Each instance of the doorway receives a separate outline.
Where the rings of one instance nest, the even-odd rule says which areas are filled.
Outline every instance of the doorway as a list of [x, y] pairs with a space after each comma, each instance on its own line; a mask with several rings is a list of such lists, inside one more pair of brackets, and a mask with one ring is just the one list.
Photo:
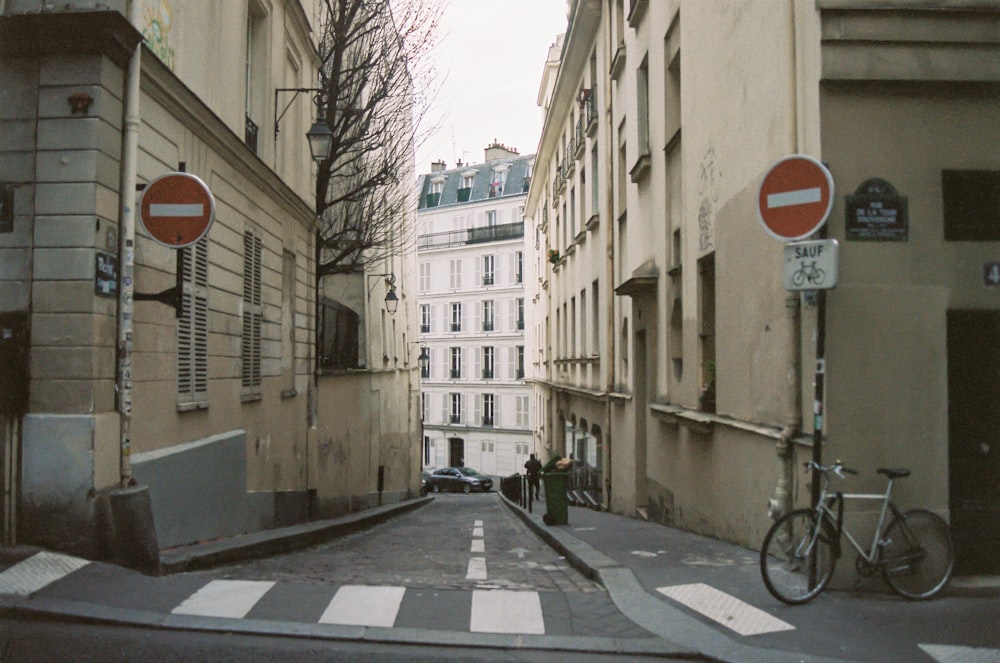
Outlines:
[[465, 448], [464, 447], [464, 439], [460, 438], [451, 438], [449, 441], [449, 467], [464, 467]]
[[1000, 332], [1000, 311], [949, 311], [947, 317], [949, 450], [949, 493], [952, 536], [955, 545], [956, 573], [963, 575], [1000, 573], [1000, 425]]

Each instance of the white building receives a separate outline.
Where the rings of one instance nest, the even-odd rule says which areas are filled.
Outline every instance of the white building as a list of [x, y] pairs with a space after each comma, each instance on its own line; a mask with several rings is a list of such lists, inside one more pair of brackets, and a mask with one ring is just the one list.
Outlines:
[[424, 431], [423, 464], [429, 468], [467, 465], [487, 474], [504, 476], [521, 471], [533, 446], [531, 442], [530, 387], [525, 385], [525, 305], [524, 284], [528, 279], [524, 257], [524, 205], [535, 155], [520, 156], [517, 152], [495, 143], [486, 149], [485, 163], [461, 165], [447, 171], [443, 162], [432, 163], [432, 172], [419, 178], [418, 301], [421, 346], [429, 353], [430, 361], [422, 376], [422, 400]]

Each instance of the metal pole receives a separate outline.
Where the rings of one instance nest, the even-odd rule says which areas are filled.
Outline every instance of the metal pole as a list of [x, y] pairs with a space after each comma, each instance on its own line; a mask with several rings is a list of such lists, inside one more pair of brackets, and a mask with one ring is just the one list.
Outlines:
[[[816, 354], [814, 409], [813, 440], [812, 459], [817, 465], [822, 463], [822, 449], [824, 414], [825, 359], [825, 328], [826, 306], [826, 291], [820, 289], [817, 293]], [[820, 490], [820, 472], [814, 468], [812, 475], [811, 500], [813, 506], [817, 506]]]

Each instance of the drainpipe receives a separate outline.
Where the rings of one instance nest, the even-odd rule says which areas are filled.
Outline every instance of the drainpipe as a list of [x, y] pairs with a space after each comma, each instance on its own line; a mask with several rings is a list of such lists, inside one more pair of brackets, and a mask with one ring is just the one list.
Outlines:
[[[121, 277], [119, 286], [118, 347], [119, 356], [117, 382], [119, 402], [120, 428], [120, 486], [125, 487], [135, 484], [131, 464], [132, 364], [135, 229], [138, 136], [140, 121], [139, 105], [142, 44], [136, 46], [130, 59], [125, 84], [125, 109], [121, 164], [119, 248]], [[131, 0], [128, 18], [131, 25], [137, 29], [141, 19], [141, 1]]]
[[[606, 248], [606, 270], [605, 285], [607, 317], [606, 330], [606, 416], [605, 449], [607, 460], [604, 479], [606, 507], [611, 510], [613, 439], [612, 423], [613, 407], [611, 395], [615, 389], [615, 325], [614, 312], [615, 308], [614, 281], [614, 199], [613, 174], [609, 168], [605, 178], [607, 219], [605, 224]], [[605, 142], [606, 149], [611, 149], [613, 154], [617, 151], [614, 132], [613, 101], [611, 90], [610, 64], [617, 48], [617, 44], [610, 20], [614, 8], [609, 0], [604, 16], [608, 17], [607, 33], [608, 37], [608, 61], [604, 67], [604, 92], [606, 100], [607, 138]], [[602, 163], [610, 163], [613, 159], [605, 158]]]
[[[785, 297], [786, 325], [788, 336], [785, 359], [787, 372], [785, 425], [776, 444], [779, 477], [773, 497], [769, 500], [768, 513], [775, 520], [792, 509], [793, 502], [795, 457], [792, 439], [801, 431], [801, 392], [802, 388], [801, 365], [801, 300], [798, 292], [790, 292]], [[789, 0], [790, 16], [790, 98], [792, 107], [791, 138], [794, 153], [799, 153], [798, 118], [799, 106], [798, 102], [797, 69], [798, 56], [797, 45], [795, 0]]]

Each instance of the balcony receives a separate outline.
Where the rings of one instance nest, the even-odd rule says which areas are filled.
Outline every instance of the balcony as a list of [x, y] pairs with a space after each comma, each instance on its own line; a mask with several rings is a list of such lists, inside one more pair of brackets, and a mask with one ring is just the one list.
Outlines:
[[456, 414], [451, 414], [449, 420], [451, 424], [460, 424], [461, 422], [461, 416]]
[[461, 377], [461, 370], [459, 369], [451, 369], [450, 372], [450, 378], [453, 379], [460, 379]]
[[494, 370], [490, 368], [491, 369], [483, 369], [482, 372], [482, 378], [485, 379], [493, 379], [494, 377]]
[[491, 416], [482, 416], [482, 425], [486, 427], [492, 427], [494, 424], [494, 418]]
[[456, 323], [452, 322], [450, 326], [450, 331], [453, 332], [461, 332], [461, 323]]
[[595, 135], [598, 124], [598, 116], [596, 96], [597, 91], [596, 87], [592, 87], [586, 101], [586, 118], [587, 122], [586, 129], [586, 134], [591, 137]]
[[488, 242], [524, 238], [524, 222], [479, 227], [466, 230], [452, 231], [423, 235], [418, 238], [418, 250], [441, 248]]
[[247, 114], [245, 120], [245, 145], [257, 155], [258, 143], [258, 127]]
[[486, 332], [490, 332], [494, 331], [494, 323], [491, 321], [484, 321], [482, 324], [482, 331]]
[[490, 286], [494, 285], [494, 276], [491, 272], [491, 274], [484, 274], [482, 278], [482, 285], [486, 286]]

